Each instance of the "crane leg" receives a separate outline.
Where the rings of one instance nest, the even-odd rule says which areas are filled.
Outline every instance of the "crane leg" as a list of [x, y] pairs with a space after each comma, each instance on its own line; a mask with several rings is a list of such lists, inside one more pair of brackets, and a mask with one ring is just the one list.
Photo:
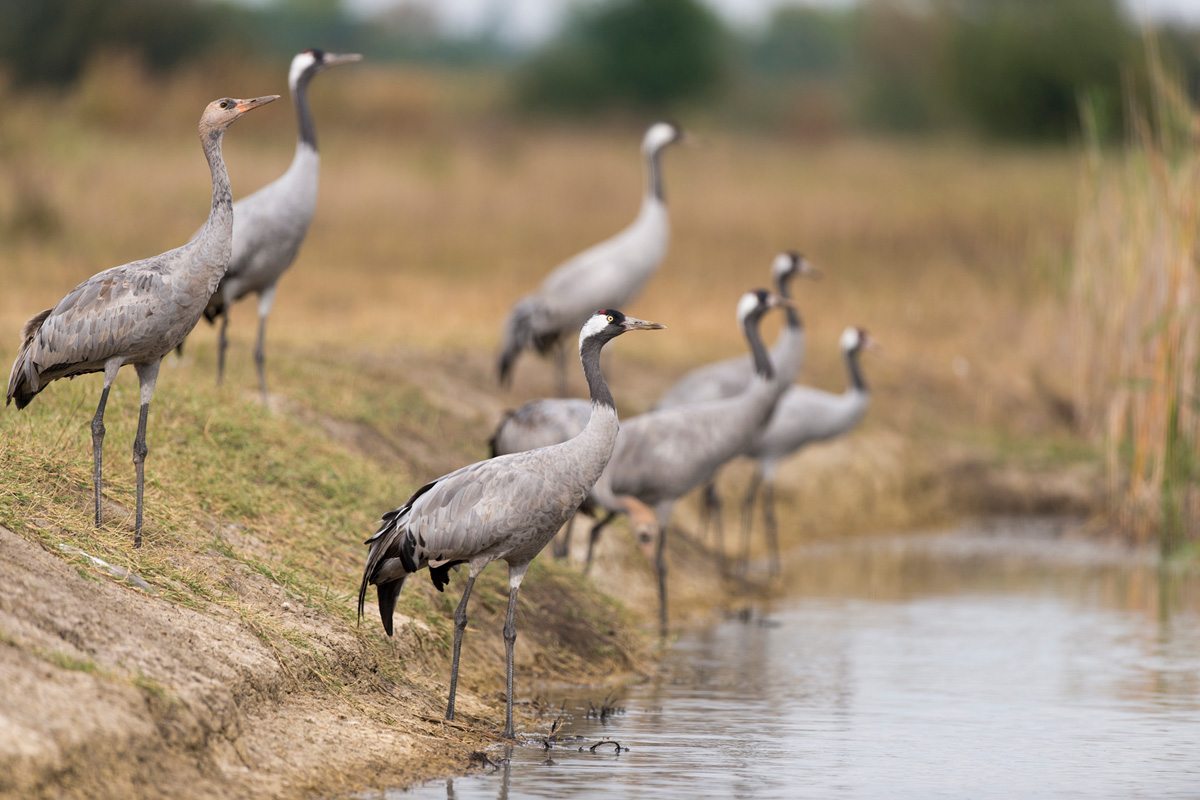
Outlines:
[[742, 507], [742, 534], [741, 551], [739, 563], [739, 569], [744, 573], [748, 567], [750, 556], [750, 544], [753, 521], [753, 512], [758, 491], [762, 482], [762, 475], [757, 469], [752, 476]]
[[773, 479], [764, 480], [763, 489], [763, 517], [766, 530], [769, 550], [769, 575], [776, 577], [781, 574], [781, 563], [775, 503], [775, 488]]
[[704, 527], [702, 540], [707, 540], [708, 526], [712, 525], [714, 532], [714, 551], [718, 561], [722, 566], [724, 572], [725, 552], [722, 507], [722, 503], [714, 480], [706, 485], [703, 496], [703, 523]]
[[589, 538], [587, 554], [583, 571], [585, 575], [589, 573], [592, 562], [596, 543], [603, 528], [613, 520], [617, 512], [609, 512], [603, 517], [594, 523], [589, 532]]
[[568, 396], [567, 361], [566, 347], [563, 339], [559, 338], [555, 343], [556, 385], [557, 397], [564, 398]]
[[660, 605], [660, 636], [665, 639], [669, 633], [668, 610], [666, 548], [666, 542], [669, 525], [669, 520], [673, 504], [668, 502], [660, 505], [656, 508], [658, 519], [659, 533], [656, 545], [655, 562], [657, 576]]
[[477, 574], [473, 568], [467, 581], [462, 598], [455, 612], [454, 619], [455, 624], [451, 673], [451, 678], [447, 710], [445, 720], [454, 721], [454, 706], [458, 675], [462, 639], [467, 623], [466, 608]]
[[561, 532], [561, 536], [558, 536], [552, 543], [552, 554], [555, 559], [559, 560], [567, 558], [569, 554], [570, 538], [575, 520], [574, 515], [565, 525]]
[[228, 344], [227, 333], [227, 329], [229, 317], [229, 306], [226, 305], [221, 315], [221, 322], [218, 333], [217, 354], [217, 385], [220, 386], [223, 381], [223, 376], [226, 352]]
[[265, 334], [267, 317], [273, 304], [275, 292], [275, 285], [273, 284], [262, 292], [259, 299], [259, 324], [254, 357], [258, 375], [261, 394], [265, 406], [268, 401], [268, 395], [265, 374]]
[[91, 424], [91, 428], [94, 456], [94, 484], [95, 518], [96, 527], [100, 528], [102, 524], [101, 499], [102, 471], [102, 448], [105, 431], [103, 420], [105, 408], [109, 393], [111, 381], [106, 378], [96, 413]]
[[506, 720], [505, 729], [502, 737], [506, 739], [515, 739], [513, 719], [514, 685], [514, 648], [516, 637], [515, 619], [516, 603], [520, 584], [528, 564], [520, 567], [510, 565], [509, 574], [510, 589], [506, 620], [503, 630], [506, 652]]
[[133, 447], [133, 458], [136, 474], [136, 502], [134, 547], [139, 548], [142, 542], [144, 479], [144, 463], [148, 450], [146, 443], [146, 434], [149, 406], [154, 390], [161, 359], [149, 364], [136, 366], [140, 387], [140, 405], [138, 429]]

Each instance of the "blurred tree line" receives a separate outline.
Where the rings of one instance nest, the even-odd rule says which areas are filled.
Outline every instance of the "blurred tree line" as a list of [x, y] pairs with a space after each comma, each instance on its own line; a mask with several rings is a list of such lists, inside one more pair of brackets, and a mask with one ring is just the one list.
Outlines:
[[[117, 50], [134, 53], [150, 70], [167, 71], [217, 52], [281, 59], [306, 46], [362, 52], [375, 62], [401, 61], [505, 71], [511, 78], [514, 111], [569, 115], [703, 113], [737, 124], [816, 133], [858, 128], [916, 133], [963, 128], [994, 138], [1061, 140], [1077, 133], [1080, 102], [1086, 102], [1103, 130], [1114, 136], [1122, 131], [1125, 104], [1141, 84], [1143, 35], [1118, 0], [871, 0], [836, 8], [798, 5], [778, 7], [762, 31], [733, 32], [701, 0], [598, 0], [574, 6], [560, 35], [534, 52], [522, 53], [490, 31], [469, 40], [440, 37], [430, 7], [409, 0], [363, 20], [348, 13], [342, 0], [276, 0], [259, 5], [220, 0], [0, 0], [0, 69], [16, 87], [72, 84], [96, 55]], [[1156, 32], [1165, 58], [1179, 72], [1193, 97], [1200, 97], [1200, 31], [1175, 27]]]

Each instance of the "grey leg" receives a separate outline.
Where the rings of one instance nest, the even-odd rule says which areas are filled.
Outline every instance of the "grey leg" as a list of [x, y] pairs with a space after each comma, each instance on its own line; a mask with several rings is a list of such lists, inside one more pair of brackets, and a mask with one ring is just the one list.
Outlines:
[[773, 576], [781, 575], [781, 562], [778, 537], [775, 503], [774, 481], [769, 479], [764, 481], [763, 490], [763, 517], [767, 535], [769, 550], [769, 574]]
[[595, 545], [603, 528], [615, 518], [617, 512], [609, 512], [602, 518], [594, 523], [589, 533], [589, 540], [587, 554], [583, 571], [585, 575], [590, 571], [590, 567], [592, 563]]
[[503, 632], [506, 650], [506, 723], [503, 738], [508, 739], [515, 738], [513, 719], [514, 685], [514, 647], [516, 638], [515, 619], [516, 604], [520, 584], [526, 567], [515, 568], [510, 565], [510, 589], [506, 620]]
[[568, 396], [567, 359], [566, 346], [561, 338], [555, 342], [556, 381], [557, 397], [564, 398]]
[[226, 352], [228, 344], [227, 335], [227, 328], [229, 317], [229, 306], [226, 305], [221, 315], [221, 322], [218, 334], [217, 369], [217, 384], [219, 387], [222, 383]]
[[265, 355], [264, 348], [266, 321], [266, 316], [260, 316], [259, 321], [259, 325], [254, 357], [258, 375], [260, 388], [264, 404], [268, 403], [268, 396], [265, 375]]
[[750, 556], [750, 544], [753, 520], [753, 512], [757, 494], [762, 482], [761, 472], [756, 470], [752, 476], [742, 507], [742, 538], [739, 568], [743, 573], [747, 568]]
[[454, 616], [455, 625], [451, 674], [451, 678], [446, 716], [447, 721], [454, 721], [454, 706], [458, 675], [462, 636], [467, 624], [466, 608], [477, 574], [472, 570], [465, 587], [464, 592]]
[[561, 532], [562, 534], [553, 541], [552, 546], [552, 555], [557, 561], [568, 557], [569, 553], [569, 546], [572, 529], [575, 521], [574, 516], [566, 524]]
[[665, 639], [669, 633], [668, 612], [667, 577], [667, 567], [665, 555], [670, 516], [673, 505], [672, 503], [664, 503], [656, 508], [659, 525], [658, 539], [656, 544], [655, 563], [660, 603], [660, 636]]
[[144, 463], [148, 450], [145, 439], [149, 405], [143, 403], [140, 407], [138, 430], [133, 447], [133, 461], [135, 466], [136, 478], [135, 538], [134, 543], [135, 548], [141, 547], [142, 538], [143, 514], [144, 476]]
[[148, 450], [146, 443], [146, 433], [149, 405], [154, 391], [160, 360], [148, 365], [136, 365], [140, 386], [140, 397], [141, 401], [138, 430], [133, 447], [133, 458], [136, 476], [135, 548], [141, 547], [142, 538], [144, 479], [144, 463]]
[[94, 455], [94, 482], [95, 522], [97, 529], [102, 526], [101, 500], [102, 466], [102, 446], [105, 433], [105, 427], [103, 421], [104, 412], [110, 389], [110, 385], [107, 381], [104, 386], [97, 410], [92, 422], [91, 427]]
[[707, 539], [707, 528], [711, 522], [714, 530], [714, 551], [722, 572], [727, 572], [727, 561], [725, 557], [725, 551], [723, 525], [722, 503], [714, 480], [705, 487], [704, 496], [704, 538]]
[[268, 398], [265, 375], [265, 332], [267, 317], [273, 304], [276, 288], [274, 284], [263, 290], [259, 297], [258, 311], [259, 317], [259, 326], [254, 356], [259, 378], [259, 382], [264, 404], [267, 404]]

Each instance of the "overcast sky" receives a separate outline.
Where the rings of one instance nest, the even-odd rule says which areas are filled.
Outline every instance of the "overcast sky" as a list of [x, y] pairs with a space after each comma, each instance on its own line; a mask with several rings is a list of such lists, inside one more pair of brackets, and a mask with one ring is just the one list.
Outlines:
[[[570, 0], [346, 0], [349, 7], [360, 12], [369, 13], [391, 5], [407, 3], [424, 5], [430, 8], [440, 21], [443, 30], [450, 35], [473, 35], [490, 28], [509, 41], [526, 44], [538, 42], [553, 34], [562, 20], [565, 11], [571, 4]], [[855, 0], [702, 0], [735, 26], [752, 27], [764, 23], [775, 6], [801, 3], [808, 5], [845, 6]], [[1136, 16], [1183, 20], [1193, 24], [1200, 24], [1200, 0], [1122, 0]]]

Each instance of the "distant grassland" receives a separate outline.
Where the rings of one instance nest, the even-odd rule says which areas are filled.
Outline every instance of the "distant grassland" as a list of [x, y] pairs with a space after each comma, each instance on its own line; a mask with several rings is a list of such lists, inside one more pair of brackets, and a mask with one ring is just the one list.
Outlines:
[[[1039, 432], [1039, 387], [1058, 387], [1059, 297], [1076, 205], [1079, 159], [1072, 151], [994, 149], [953, 141], [897, 143], [854, 139], [816, 144], [700, 129], [706, 147], [674, 149], [664, 159], [673, 238], [665, 265], [629, 311], [667, 324], [668, 333], [625, 343], [614, 358], [654, 363], [665, 378], [699, 362], [744, 350], [732, 320], [737, 293], [766, 282], [768, 261], [778, 249], [799, 248], [825, 271], [825, 281], [797, 287], [811, 338], [806, 378], [834, 389], [842, 383], [835, 338], [846, 324], [863, 324], [885, 345], [886, 355], [866, 367], [884, 399], [874, 417], [907, 427], [922, 406], [937, 406], [936, 420]], [[482, 110], [469, 82], [360, 66], [335, 70], [314, 81], [313, 97], [322, 153], [322, 187], [317, 216], [299, 261], [282, 282], [269, 330], [269, 344], [383, 349], [406, 345], [449, 352], [493, 352], [509, 305], [564, 258], [618, 230], [635, 215], [642, 184], [638, 128], [516, 124]], [[209, 179], [194, 132], [200, 108], [215, 95], [283, 92], [283, 70], [187, 77], [163, 86], [118, 63], [96, 71], [77, 95], [58, 102], [19, 98], [3, 125], [5, 157], [0, 175], [0, 212], [11, 212], [33, 190], [58, 218], [58, 234], [43, 239], [10, 230], [2, 246], [5, 291], [0, 299], [0, 352], [10, 358], [21, 322], [95, 271], [182, 244], [203, 221], [208, 205]], [[236, 197], [277, 177], [289, 164], [296, 132], [287, 99], [238, 122], [224, 146]], [[247, 302], [233, 310], [231, 359], [248, 360], [256, 310]], [[547, 370], [529, 358], [518, 366], [518, 397], [544, 390]], [[630, 387], [625, 396], [638, 403], [660, 387]], [[201, 326], [191, 346], [205, 347], [213, 336]]]

